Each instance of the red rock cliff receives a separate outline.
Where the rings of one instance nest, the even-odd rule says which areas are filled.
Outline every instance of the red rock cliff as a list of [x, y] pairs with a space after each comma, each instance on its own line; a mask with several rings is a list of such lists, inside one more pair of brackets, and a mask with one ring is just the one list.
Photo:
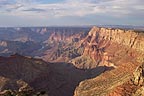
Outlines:
[[[89, 56], [96, 61], [100, 61], [100, 62], [96, 64], [110, 66], [114, 67], [114, 70], [107, 72], [103, 73], [99, 76], [88, 80], [82, 81], [76, 89], [75, 92], [74, 96], [108, 96], [109, 93], [114, 90], [117, 89], [118, 86], [123, 87], [127, 86], [126, 82], [130, 81], [133, 76], [133, 73], [137, 68], [139, 66], [144, 62], [144, 33], [132, 30], [113, 29], [111, 28], [101, 28], [93, 27], [91, 31], [89, 33], [87, 37], [83, 40], [82, 40], [81, 44], [85, 46], [85, 49], [83, 55], [85, 56]], [[124, 95], [115, 95], [112, 93], [111, 94], [110, 96], [132, 96], [128, 94]], [[131, 90], [129, 91], [133, 91], [135, 90]], [[139, 95], [134, 95], [137, 96]]]
[[[90, 55], [89, 56], [94, 60], [97, 61], [97, 65], [101, 63], [100, 62], [104, 63], [106, 61], [110, 61], [114, 56], [118, 55], [116, 51], [120, 51], [127, 52], [128, 55], [136, 57], [135, 54], [136, 51], [142, 53], [144, 53], [144, 34], [137, 32], [133, 30], [124, 30], [120, 29], [104, 28], [93, 27], [85, 38], [81, 41], [81, 45], [84, 45], [85, 47], [83, 55], [86, 56]], [[135, 52], [131, 51], [134, 50]]]

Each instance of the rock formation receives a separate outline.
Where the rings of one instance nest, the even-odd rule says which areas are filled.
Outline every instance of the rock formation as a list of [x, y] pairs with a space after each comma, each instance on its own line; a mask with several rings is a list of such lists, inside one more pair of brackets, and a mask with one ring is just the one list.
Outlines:
[[[112, 66], [116, 67], [115, 64], [115, 63], [119, 63], [115, 61], [117, 60], [115, 59], [122, 58], [124, 55], [126, 59], [127, 58], [133, 58], [141, 60], [143, 60], [144, 59], [140, 57], [143, 57], [144, 47], [143, 49], [144, 45], [143, 39], [144, 41], [144, 37], [143, 33], [137, 32], [133, 30], [125, 30], [119, 29], [105, 28], [93, 27], [86, 37], [82, 40], [81, 39], [80, 45], [83, 46], [84, 46], [84, 51], [83, 56], [90, 56], [93, 61], [94, 59], [95, 63], [93, 65], [85, 66], [83, 67], [86, 68], [94, 68], [97, 66], [101, 66], [105, 65], [108, 66]], [[78, 64], [74, 63], [77, 67], [78, 67]], [[90, 66], [92, 67], [89, 67]]]
[[[143, 43], [144, 37], [144, 33], [131, 30], [114, 29], [108, 28], [101, 28], [93, 27], [86, 38], [84, 40], [83, 39], [81, 44], [84, 44], [85, 46], [84, 54], [82, 55], [89, 56], [98, 63], [94, 63], [93, 67], [98, 66], [111, 66], [115, 68], [114, 70], [107, 72], [106, 72], [95, 78], [83, 81], [78, 86], [75, 91], [75, 95], [73, 96], [106, 96], [115, 88], [127, 82], [133, 77], [133, 73], [136, 69], [143, 61], [144, 63], [144, 41]], [[135, 80], [134, 78], [134, 83], [137, 84], [142, 84], [143, 81], [142, 76], [142, 72], [143, 72], [141, 68], [137, 68], [139, 69], [134, 73]], [[125, 95], [116, 95], [113, 94], [109, 96], [127, 96]]]
[[[94, 27], [89, 31], [89, 28], [82, 27], [43, 27], [25, 28], [27, 27], [19, 28], [0, 28], [0, 55], [9, 57], [0, 57], [0, 95], [7, 94], [22, 94], [25, 92], [30, 95], [39, 95], [44, 92], [50, 96], [114, 96], [126, 96], [128, 95], [133, 96], [137, 96], [143, 94], [143, 86], [144, 82], [143, 75], [143, 65], [141, 65], [144, 61], [144, 33], [140, 31], [127, 29], [111, 28]], [[9, 54], [20, 53], [14, 55], [8, 56]], [[38, 58], [40, 59], [33, 59]]]
[[143, 96], [144, 94], [144, 85], [143, 87], [144, 83], [144, 74], [143, 76], [144, 72], [143, 74], [144, 70], [144, 64], [143, 64], [139, 66], [138, 66], [134, 72], [133, 71], [133, 75], [128, 82], [126, 82], [123, 84], [119, 86], [118, 86], [111, 91], [108, 96], [115, 96], [113, 95], [120, 96], [127, 96], [125, 95], [134, 96]]

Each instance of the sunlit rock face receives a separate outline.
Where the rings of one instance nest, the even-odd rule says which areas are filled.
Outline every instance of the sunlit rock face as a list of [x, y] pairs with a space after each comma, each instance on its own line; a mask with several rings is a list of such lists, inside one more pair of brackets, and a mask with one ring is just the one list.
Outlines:
[[[143, 43], [144, 38], [144, 34], [140, 32], [137, 32], [133, 30], [114, 29], [110, 28], [105, 28], [93, 27], [89, 32], [85, 38], [81, 40], [80, 45], [84, 46], [84, 49], [83, 56], [90, 56], [93, 61], [95, 61], [95, 63], [91, 65], [88, 65], [92, 67], [91, 68], [93, 68], [100, 65], [112, 66], [117, 67], [115, 66], [116, 60], [117, 58], [121, 58], [125, 56], [127, 58], [132, 58], [132, 57], [136, 59], [143, 60], [142, 56], [144, 52], [144, 41]], [[76, 65], [77, 67], [79, 66], [77, 65]], [[89, 68], [90, 68], [90, 67], [86, 67]]]
[[143, 64], [139, 66], [138, 66], [134, 72], [133, 71], [133, 75], [130, 80], [121, 85], [118, 86], [113, 89], [108, 95], [109, 96], [128, 96], [126, 95], [133, 96], [143, 96], [144, 94], [144, 85], [143, 87], [144, 83], [144, 72], [143, 74], [144, 70], [144, 64]]
[[[95, 68], [97, 66], [110, 66], [114, 68], [115, 69], [109, 72], [106, 72], [97, 77], [88, 80], [82, 81], [76, 89], [75, 91], [75, 95], [73, 96], [126, 96], [133, 93], [134, 94], [142, 94], [143, 92], [143, 87], [139, 87], [139, 85], [143, 86], [143, 67], [137, 67], [140, 66], [144, 60], [144, 33], [142, 32], [131, 30], [117, 29], [107, 28], [103, 28], [93, 27], [86, 37], [86, 38], [81, 41], [81, 45], [85, 45], [83, 56], [89, 56], [94, 61], [93, 65], [81, 66], [84, 67], [91, 66], [91, 68]], [[123, 90], [129, 88], [131, 89], [127, 91], [121, 91]], [[77, 65], [79, 64], [74, 63], [76, 67], [82, 67]], [[139, 96], [137, 95], [129, 95], [132, 96]], [[137, 91], [134, 92], [135, 88]], [[133, 82], [130, 81], [133, 79]], [[120, 89], [122, 87], [123, 89]], [[122, 90], [120, 91], [117, 90]]]

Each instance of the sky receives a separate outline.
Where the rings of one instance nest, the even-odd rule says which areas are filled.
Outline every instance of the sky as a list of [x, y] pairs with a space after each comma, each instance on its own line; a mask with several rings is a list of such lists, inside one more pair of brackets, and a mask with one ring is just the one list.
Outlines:
[[139, 25], [144, 25], [144, 1], [142, 0], [0, 0], [0, 26], [75, 26], [80, 25], [78, 26], [87, 25]]

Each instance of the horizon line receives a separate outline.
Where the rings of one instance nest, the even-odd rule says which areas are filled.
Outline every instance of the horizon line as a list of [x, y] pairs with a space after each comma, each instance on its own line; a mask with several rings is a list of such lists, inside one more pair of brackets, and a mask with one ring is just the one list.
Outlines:
[[123, 24], [101, 24], [97, 25], [34, 25], [28, 26], [30, 25], [26, 26], [0, 26], [0, 28], [6, 27], [4, 28], [12, 27], [16, 27], [14, 28], [19, 27], [87, 27], [98, 26], [99, 27], [104, 26], [107, 27], [105, 26], [109, 27], [112, 26], [110, 27], [115, 26], [124, 26], [122, 27], [126, 26], [129, 27], [127, 26], [131, 27], [129, 26], [133, 27], [131, 26], [136, 27], [144, 27], [144, 25], [137, 25]]

